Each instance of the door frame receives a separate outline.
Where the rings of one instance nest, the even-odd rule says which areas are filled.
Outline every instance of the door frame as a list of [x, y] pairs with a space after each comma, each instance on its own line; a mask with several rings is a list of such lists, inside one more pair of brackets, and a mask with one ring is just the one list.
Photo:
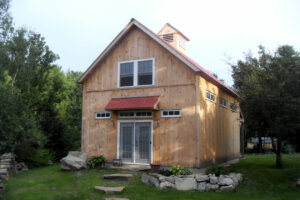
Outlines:
[[134, 127], [133, 138], [135, 142], [135, 123], [140, 122], [150, 122], [150, 135], [151, 133], [150, 140], [151, 143], [150, 148], [150, 163], [136, 163], [135, 160], [135, 144], [134, 147], [133, 162], [123, 162], [126, 164], [130, 164], [147, 165], [151, 165], [149, 164], [153, 162], [153, 120], [118, 120], [117, 135], [117, 158], [120, 159], [119, 151], [120, 143], [119, 145], [120, 133], [120, 123], [134, 123]]

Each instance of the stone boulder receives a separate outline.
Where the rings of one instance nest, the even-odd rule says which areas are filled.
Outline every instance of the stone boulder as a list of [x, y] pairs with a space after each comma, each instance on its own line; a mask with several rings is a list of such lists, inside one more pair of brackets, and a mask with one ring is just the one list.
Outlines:
[[197, 188], [197, 183], [195, 179], [196, 178], [191, 177], [183, 178], [179, 178], [175, 176], [175, 186], [177, 190], [183, 191], [192, 190], [196, 190]]
[[86, 153], [77, 151], [70, 151], [67, 156], [63, 158], [60, 160], [61, 164], [61, 169], [66, 170], [75, 170], [86, 169], [87, 167], [88, 156]]
[[218, 183], [219, 185], [224, 186], [233, 185], [234, 183], [232, 179], [230, 178], [225, 177], [221, 175], [219, 178]]
[[205, 192], [206, 190], [206, 182], [200, 182], [198, 185], [197, 190], [201, 192]]
[[156, 178], [156, 177], [145, 174], [143, 174], [141, 178], [141, 180], [144, 184], [157, 187], [158, 189], [160, 186], [160, 184], [158, 178]]
[[159, 177], [159, 181], [164, 182], [164, 181], [171, 182], [169, 183], [175, 184], [175, 179], [173, 175], [168, 177], [167, 176], [163, 176]]
[[300, 187], [300, 179], [299, 177], [296, 183], [296, 186]]
[[221, 186], [220, 189], [222, 191], [231, 191], [235, 188], [234, 187], [233, 185], [228, 185], [230, 186]]
[[208, 183], [206, 186], [206, 191], [213, 191], [219, 189], [219, 185], [217, 184], [212, 184]]
[[175, 184], [171, 183], [167, 181], [163, 181], [165, 182], [161, 182], [159, 188], [162, 189], [170, 189], [175, 188]]
[[205, 182], [211, 179], [208, 177], [210, 176], [201, 174], [196, 174], [195, 177], [196, 181], [199, 182]]
[[212, 184], [217, 184], [218, 182], [218, 177], [217, 177], [214, 175], [209, 175], [210, 181], [208, 181]]

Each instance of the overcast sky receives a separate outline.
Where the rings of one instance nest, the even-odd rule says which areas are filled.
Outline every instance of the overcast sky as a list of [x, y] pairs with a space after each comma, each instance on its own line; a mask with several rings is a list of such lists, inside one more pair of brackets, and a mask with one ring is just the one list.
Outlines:
[[239, 59], [243, 59], [244, 53], [249, 51], [256, 52], [258, 44], [263, 44], [267, 49], [272, 50], [283, 44], [293, 45], [300, 52], [300, 0], [284, 0], [280, 1], [272, 0], [261, 0], [237, 1], [229, 0], [182, 1], [151, 0], [147, 1], [139, 0], [122, 0], [116, 1], [84, 0], [11, 0], [11, 11], [16, 27], [26, 27], [43, 35], [52, 50], [61, 57], [57, 62], [64, 70], [85, 71], [89, 66], [104, 49], [127, 24], [132, 17], [139, 21], [154, 32], [158, 32], [163, 25], [168, 22], [178, 29], [190, 39], [187, 47], [188, 55], [209, 71], [217, 73], [228, 85], [232, 85], [231, 69], [226, 62], [227, 57], [231, 57], [231, 62], [235, 62]]

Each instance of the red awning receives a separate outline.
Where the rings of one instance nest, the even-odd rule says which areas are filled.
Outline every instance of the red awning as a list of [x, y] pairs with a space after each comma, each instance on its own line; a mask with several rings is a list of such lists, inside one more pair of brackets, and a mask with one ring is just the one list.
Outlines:
[[156, 110], [159, 98], [159, 96], [150, 96], [146, 97], [132, 97], [116, 98], [112, 98], [106, 106], [105, 109], [108, 110], [124, 110], [141, 109]]

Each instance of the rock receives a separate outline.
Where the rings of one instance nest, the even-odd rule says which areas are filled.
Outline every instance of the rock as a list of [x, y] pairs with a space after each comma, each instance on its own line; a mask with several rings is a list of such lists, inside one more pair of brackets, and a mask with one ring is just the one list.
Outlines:
[[220, 189], [222, 191], [232, 191], [234, 189], [233, 185], [228, 185], [230, 186], [221, 186]]
[[201, 192], [205, 192], [206, 190], [206, 182], [200, 182], [198, 185], [197, 190]]
[[159, 188], [162, 189], [170, 189], [175, 188], [175, 184], [171, 183], [167, 181], [163, 181], [165, 182], [161, 182]]
[[131, 174], [107, 174], [102, 176], [104, 177], [102, 178], [107, 179], [125, 179], [127, 180], [133, 177], [133, 175]]
[[235, 177], [238, 181], [240, 183], [242, 180], [242, 174], [238, 173], [230, 173], [229, 176], [231, 178]]
[[122, 187], [109, 187], [95, 186], [94, 188], [97, 190], [106, 194], [114, 194], [121, 193], [124, 189], [126, 187], [120, 186]]
[[296, 183], [296, 186], [300, 187], [300, 179], [299, 177]]
[[208, 183], [207, 185], [206, 183], [206, 191], [216, 190], [220, 187], [219, 186], [218, 184], [212, 184]]
[[209, 175], [210, 181], [210, 183], [213, 184], [217, 184], [218, 182], [218, 177], [217, 177], [213, 175], [211, 175], [210, 177]]
[[60, 160], [61, 164], [61, 169], [66, 170], [77, 170], [87, 168], [87, 162], [88, 156], [86, 153], [77, 151], [70, 151], [66, 157], [65, 157]]
[[163, 176], [163, 175], [156, 173], [150, 173], [149, 175], [157, 178], [158, 179]]
[[170, 177], [165, 176], [161, 176], [159, 179], [159, 181], [164, 182], [165, 181], [169, 182], [173, 184], [175, 184], [175, 181], [174, 176], [168, 176]]
[[209, 176], [207, 175], [200, 174], [196, 174], [195, 177], [196, 181], [199, 182], [204, 182], [210, 180]]
[[143, 174], [141, 178], [141, 181], [145, 184], [152, 186], [154, 186], [158, 188], [160, 187], [159, 181], [157, 177], [156, 179], [156, 177], [144, 174]]
[[195, 179], [193, 178], [179, 178], [175, 176], [175, 186], [177, 190], [185, 191], [189, 190], [193, 190], [197, 189], [197, 183]]
[[232, 179], [230, 178], [226, 178], [221, 175], [219, 178], [218, 183], [219, 185], [224, 186], [233, 185], [234, 183]]
[[4, 153], [4, 154], [0, 156], [0, 160], [7, 159], [15, 159], [15, 155], [12, 153]]

